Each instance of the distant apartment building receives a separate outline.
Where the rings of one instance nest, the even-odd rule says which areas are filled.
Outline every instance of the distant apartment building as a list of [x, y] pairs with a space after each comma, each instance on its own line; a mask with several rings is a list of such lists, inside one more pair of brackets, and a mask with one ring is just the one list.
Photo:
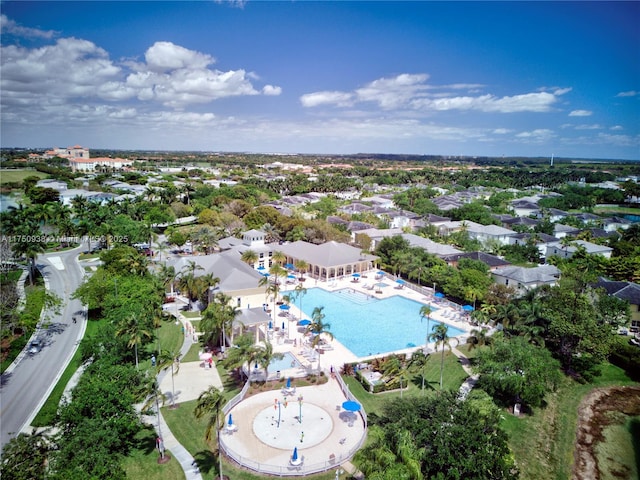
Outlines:
[[43, 157], [46, 158], [50, 158], [57, 157], [69, 159], [89, 159], [90, 157], [89, 149], [78, 145], [69, 147], [63, 148], [54, 147], [53, 149], [46, 151]]
[[73, 172], [93, 172], [105, 168], [111, 170], [119, 170], [132, 165], [133, 161], [121, 158], [101, 157], [97, 157], [95, 158], [79, 158], [69, 159], [69, 164]]

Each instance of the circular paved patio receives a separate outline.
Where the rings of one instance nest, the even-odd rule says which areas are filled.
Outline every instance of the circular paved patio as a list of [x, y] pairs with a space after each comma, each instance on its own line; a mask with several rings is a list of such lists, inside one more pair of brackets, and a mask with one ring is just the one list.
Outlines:
[[[327, 383], [315, 386], [299, 387], [295, 396], [287, 398], [287, 408], [283, 403], [285, 398], [279, 390], [257, 394], [243, 400], [230, 411], [237, 429], [233, 432], [224, 433], [221, 437], [222, 446], [227, 455], [245, 467], [265, 473], [281, 475], [297, 475], [332, 468], [348, 460], [362, 443], [366, 434], [364, 422], [359, 415], [348, 414], [340, 407], [346, 399], [336, 380], [330, 379]], [[301, 467], [292, 467], [289, 461], [295, 447], [300, 458], [305, 459]], [[301, 424], [299, 417], [300, 412], [299, 395], [303, 396]], [[276, 400], [281, 402], [278, 407]]]

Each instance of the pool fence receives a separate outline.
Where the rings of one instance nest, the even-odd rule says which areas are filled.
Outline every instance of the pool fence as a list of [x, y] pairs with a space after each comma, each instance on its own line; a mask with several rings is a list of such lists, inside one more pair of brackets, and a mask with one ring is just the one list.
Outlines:
[[[266, 474], [283, 477], [308, 475], [323, 472], [337, 467], [350, 460], [363, 445], [366, 440], [367, 424], [367, 417], [363, 407], [356, 413], [359, 413], [364, 425], [364, 433], [356, 445], [351, 448], [346, 452], [331, 455], [326, 461], [309, 464], [303, 463], [297, 466], [289, 465], [276, 465], [264, 462], [258, 462], [249, 457], [242, 456], [232, 450], [226, 445], [224, 436], [220, 435], [220, 447], [226, 456], [241, 466], [254, 471]], [[243, 400], [250, 386], [250, 382], [248, 380], [241, 392], [231, 399], [223, 408], [223, 412], [225, 416], [238, 404]], [[348, 386], [337, 372], [334, 372], [334, 376], [347, 400], [358, 401], [349, 390]]]

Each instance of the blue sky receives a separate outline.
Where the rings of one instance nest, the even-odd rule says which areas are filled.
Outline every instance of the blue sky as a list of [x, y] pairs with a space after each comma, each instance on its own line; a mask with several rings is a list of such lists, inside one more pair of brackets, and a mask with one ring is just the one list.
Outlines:
[[640, 159], [640, 2], [213, 2], [93, 2], [0, 2], [2, 37], [0, 86], [2, 146], [47, 147], [79, 144], [92, 148], [269, 152], [288, 153], [399, 153], [498, 156], [505, 155]]

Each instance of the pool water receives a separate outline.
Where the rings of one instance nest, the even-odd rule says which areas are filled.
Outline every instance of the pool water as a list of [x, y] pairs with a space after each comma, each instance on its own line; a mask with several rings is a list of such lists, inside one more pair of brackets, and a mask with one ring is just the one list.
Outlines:
[[[329, 330], [341, 343], [358, 357], [362, 357], [396, 351], [425, 344], [427, 333], [427, 319], [422, 319], [419, 312], [424, 304], [401, 296], [394, 296], [383, 299], [372, 298], [366, 302], [350, 300], [349, 295], [340, 295], [318, 288], [307, 289], [307, 293], [304, 297], [303, 310], [309, 319], [314, 308], [324, 306], [324, 322], [330, 324]], [[448, 324], [448, 337], [455, 337], [465, 332]], [[429, 329], [440, 323], [432, 318], [429, 321]], [[431, 305], [432, 312], [439, 310]]]
[[284, 358], [279, 360], [274, 359], [270, 362], [269, 367], [269, 371], [272, 372], [281, 371], [293, 368], [298, 368], [302, 367], [301, 363], [289, 352], [284, 352]]

